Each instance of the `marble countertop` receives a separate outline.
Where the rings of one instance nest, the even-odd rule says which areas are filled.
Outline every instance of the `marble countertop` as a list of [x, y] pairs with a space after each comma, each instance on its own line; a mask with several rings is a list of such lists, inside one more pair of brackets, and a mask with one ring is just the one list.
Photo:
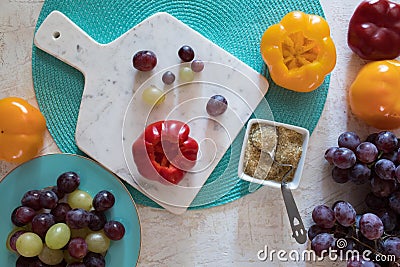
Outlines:
[[[292, 237], [289, 223], [280, 190], [266, 187], [231, 203], [204, 210], [193, 210], [179, 216], [170, 213], [166, 211], [142, 206], [137, 206], [142, 228], [142, 244], [138, 266], [346, 266], [344, 262], [325, 260], [321, 262], [283, 262], [276, 259], [272, 262], [268, 260], [263, 262], [258, 259], [257, 254], [266, 247], [270, 250], [293, 249], [300, 252], [310, 247], [309, 243], [298, 245]], [[330, 87], [324, 110], [317, 126], [310, 139], [302, 180], [299, 187], [293, 193], [307, 229], [312, 224], [311, 213], [315, 205], [326, 203], [329, 205], [340, 199], [350, 201], [360, 212], [364, 207], [363, 200], [368, 190], [367, 186], [359, 186], [350, 184], [340, 185], [333, 182], [329, 167], [322, 156], [327, 148], [336, 144], [338, 135], [342, 132], [348, 130], [356, 131], [362, 138], [377, 130], [367, 126], [352, 115], [348, 107], [346, 93], [357, 72], [365, 63], [352, 53], [347, 46], [346, 38], [348, 22], [359, 0], [320, 0], [331, 30], [331, 34], [337, 47], [337, 64], [331, 75]], [[34, 105], [37, 105], [33, 88], [31, 69], [31, 49], [35, 24], [43, 4], [43, 0], [0, 0], [0, 97], [15, 96], [24, 98]], [[47, 132], [45, 144], [41, 154], [60, 152], [50, 136]], [[16, 166], [0, 161], [0, 179]]]

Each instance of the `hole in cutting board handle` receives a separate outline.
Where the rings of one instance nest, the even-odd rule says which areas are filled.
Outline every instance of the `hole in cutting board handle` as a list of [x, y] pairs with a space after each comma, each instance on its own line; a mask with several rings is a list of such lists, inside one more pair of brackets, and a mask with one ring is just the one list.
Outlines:
[[54, 33], [53, 31], [53, 39], [57, 40], [58, 39], [59, 39], [61, 35], [59, 31], [55, 31]]

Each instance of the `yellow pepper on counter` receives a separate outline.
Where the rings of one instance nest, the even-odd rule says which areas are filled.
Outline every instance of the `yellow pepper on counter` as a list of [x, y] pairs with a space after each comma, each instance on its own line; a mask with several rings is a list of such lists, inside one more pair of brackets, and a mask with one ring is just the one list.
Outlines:
[[332, 71], [336, 63], [336, 49], [333, 41], [330, 36], [330, 29], [328, 23], [321, 16], [306, 14], [300, 11], [293, 11], [283, 17], [280, 23], [270, 26], [264, 33], [261, 40], [261, 54], [269, 70], [272, 80], [278, 85], [287, 89], [300, 92], [309, 92], [314, 90], [322, 84], [326, 75]]
[[400, 61], [394, 60], [383, 60], [368, 63], [360, 70], [349, 89], [349, 103], [353, 114], [364, 121], [369, 125], [379, 129], [395, 129], [400, 127]]
[[25, 162], [37, 155], [43, 144], [44, 135], [46, 128], [46, 122], [44, 117], [40, 111], [23, 99], [15, 97], [8, 97], [0, 100], [0, 160], [4, 160], [8, 162], [19, 163]]

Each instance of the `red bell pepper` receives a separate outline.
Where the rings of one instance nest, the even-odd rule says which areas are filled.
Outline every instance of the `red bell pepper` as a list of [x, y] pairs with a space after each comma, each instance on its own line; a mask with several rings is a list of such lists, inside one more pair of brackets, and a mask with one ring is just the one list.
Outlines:
[[145, 128], [144, 133], [133, 143], [132, 150], [134, 161], [140, 174], [144, 177], [153, 180], [157, 180], [161, 182], [169, 181], [170, 183], [177, 184], [182, 180], [186, 172], [195, 165], [198, 151], [198, 144], [193, 138], [189, 137], [190, 129], [188, 125], [180, 121], [172, 120], [159, 121], [149, 125]]
[[360, 3], [350, 20], [348, 31], [348, 45], [357, 55], [364, 59], [371, 60], [375, 60], [394, 59], [400, 55], [400, 4], [386, 0], [367, 0]]

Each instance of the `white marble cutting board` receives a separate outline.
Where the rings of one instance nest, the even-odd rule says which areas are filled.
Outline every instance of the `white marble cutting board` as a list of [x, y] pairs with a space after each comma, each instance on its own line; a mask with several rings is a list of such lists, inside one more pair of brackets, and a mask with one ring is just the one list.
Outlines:
[[[86, 77], [76, 130], [76, 142], [79, 148], [133, 186], [173, 213], [180, 214], [185, 211], [214, 169], [253, 111], [263, 98], [268, 88], [268, 82], [264, 77], [236, 58], [169, 14], [165, 13], [158, 13], [148, 18], [109, 44], [100, 44], [95, 41], [64, 15], [54, 10], [43, 22], [36, 33], [34, 42], [36, 46], [81, 71]], [[131, 145], [149, 123], [166, 119], [178, 119], [187, 123], [191, 128], [191, 134], [200, 144], [199, 158], [193, 170], [189, 172], [178, 186], [165, 185], [142, 178], [137, 172], [131, 153]], [[205, 61], [205, 69], [200, 73], [196, 73], [193, 82], [180, 81], [178, 73], [182, 65], [177, 55], [178, 49], [185, 44], [191, 46], [195, 51], [195, 57]], [[132, 57], [138, 50], [151, 50], [157, 55], [158, 63], [152, 72], [139, 72], [132, 67]], [[213, 94], [222, 94], [227, 98], [229, 105], [228, 111], [219, 117], [210, 118], [205, 111], [206, 102]], [[144, 104], [141, 100], [141, 93], [150, 84], [164, 90], [166, 98], [162, 104], [154, 108]], [[170, 86], [164, 86], [160, 78], [166, 69], [173, 71], [177, 77], [175, 83]]]

